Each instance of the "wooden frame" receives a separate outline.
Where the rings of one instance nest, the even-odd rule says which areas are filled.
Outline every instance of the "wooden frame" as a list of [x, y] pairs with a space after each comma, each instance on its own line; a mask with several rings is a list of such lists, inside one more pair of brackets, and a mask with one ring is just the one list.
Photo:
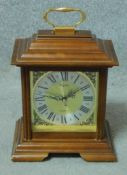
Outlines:
[[[66, 135], [71, 138], [74, 134], [76, 139], [76, 134], [78, 139], [79, 135], [83, 135], [84, 138], [96, 138], [100, 139], [103, 138], [104, 123], [105, 117], [105, 109], [106, 103], [105, 105], [106, 100], [106, 96], [107, 80], [107, 69], [99, 70], [92, 69], [94, 70], [92, 70], [86, 70], [89, 71], [98, 71], [99, 73], [99, 90], [98, 97], [99, 95], [98, 104], [98, 111], [99, 109], [97, 116], [97, 133], [77, 133], [71, 134], [73, 133], [63, 133], [63, 137], [67, 137], [64, 135]], [[24, 134], [24, 138], [29, 139], [33, 138], [32, 137], [36, 138], [41, 139], [43, 138], [45, 134], [41, 133], [32, 133], [31, 124], [31, 117], [30, 100], [30, 78], [29, 71], [32, 70], [36, 70], [35, 68], [31, 69], [27, 69], [23, 68], [21, 69], [22, 81], [22, 88], [23, 106], [23, 118]], [[52, 133], [54, 134], [49, 134], [48, 132], [48, 135], [57, 135], [58, 137], [58, 134]], [[42, 70], [41, 68], [37, 70], [39, 71]], [[62, 133], [58, 133], [61, 135], [60, 138], [62, 135]], [[61, 70], [63, 70], [62, 67]]]
[[[72, 35], [56, 35], [51, 32], [53, 31], [45, 31], [43, 30], [38, 32], [38, 34], [33, 35], [32, 38], [18, 39], [16, 40], [12, 57], [12, 64], [16, 65], [21, 67], [22, 94], [23, 112], [23, 117], [17, 121], [16, 126], [13, 146], [12, 155], [12, 161], [39, 161], [44, 159], [51, 153], [79, 153], [82, 158], [88, 161], [116, 161], [116, 157], [111, 140], [109, 127], [108, 122], [105, 121], [106, 97], [107, 84], [108, 68], [114, 66], [118, 66], [118, 61], [111, 40], [103, 40], [97, 39], [95, 35], [92, 35], [90, 31], [77, 31]], [[42, 133], [37, 132], [37, 133], [32, 132], [31, 125], [30, 95], [30, 81], [29, 72], [30, 70], [57, 71], [99, 71], [99, 87], [98, 104], [97, 127], [97, 132], [77, 133], [76, 132], [70, 133], [55, 132], [49, 133], [46, 132]]]

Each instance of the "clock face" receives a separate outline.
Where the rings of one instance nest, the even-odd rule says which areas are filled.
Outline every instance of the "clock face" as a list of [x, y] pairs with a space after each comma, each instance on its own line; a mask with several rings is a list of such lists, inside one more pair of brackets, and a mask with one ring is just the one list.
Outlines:
[[39, 117], [38, 118], [40, 122], [39, 125], [43, 124], [48, 125], [70, 126], [75, 125], [82, 125], [86, 124], [90, 117], [93, 116], [94, 119], [94, 114], [96, 106], [96, 90], [94, 86], [94, 84], [87, 74], [82, 72], [61, 72], [51, 71], [53, 72], [48, 72], [44, 73], [44, 71], [42, 75], [36, 72], [37, 77], [34, 83], [34, 85], [31, 91], [32, 92], [31, 97], [32, 110], [33, 118], [33, 122], [35, 122], [35, 118]]

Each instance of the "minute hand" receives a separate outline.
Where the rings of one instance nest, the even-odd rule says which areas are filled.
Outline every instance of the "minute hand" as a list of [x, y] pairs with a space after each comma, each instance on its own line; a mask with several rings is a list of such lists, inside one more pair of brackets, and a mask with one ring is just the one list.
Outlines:
[[68, 98], [73, 97], [75, 97], [76, 93], [80, 91], [82, 91], [90, 87], [90, 85], [88, 83], [87, 85], [80, 88], [78, 88], [74, 90], [69, 91], [69, 92], [66, 97]]
[[68, 94], [67, 93], [66, 98], [76, 97], [75, 96], [78, 91], [80, 91], [79, 87], [78, 89], [72, 90], [70, 90]]
[[91, 86], [88, 84], [80, 88], [77, 88], [75, 91], [76, 94], [78, 91], [83, 91], [89, 88]]

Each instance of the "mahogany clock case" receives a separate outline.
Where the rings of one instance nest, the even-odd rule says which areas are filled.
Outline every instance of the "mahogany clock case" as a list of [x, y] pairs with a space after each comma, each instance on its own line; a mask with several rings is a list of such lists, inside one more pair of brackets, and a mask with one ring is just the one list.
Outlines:
[[[106, 94], [107, 84], [107, 80], [108, 68], [113, 66], [117, 66], [118, 64], [117, 58], [111, 40], [101, 40], [96, 38], [94, 34], [93, 36], [90, 31], [76, 31], [74, 35], [56, 35], [51, 31], [45, 31], [43, 30], [38, 32], [38, 34], [34, 34], [32, 38], [21, 39], [17, 39], [15, 43], [14, 50], [12, 57], [12, 64], [16, 65], [21, 67], [22, 96], [23, 110], [23, 117], [18, 120], [16, 124], [12, 155], [12, 161], [40, 161], [47, 157], [49, 153], [79, 153], [84, 160], [91, 161], [116, 161], [116, 157], [111, 141], [110, 131], [109, 127], [108, 122], [105, 122]], [[41, 71], [80, 71], [99, 72], [99, 84], [98, 101], [97, 124], [97, 132], [65, 132], [32, 132], [31, 124], [31, 120], [30, 91], [30, 76], [29, 72], [32, 70]]]

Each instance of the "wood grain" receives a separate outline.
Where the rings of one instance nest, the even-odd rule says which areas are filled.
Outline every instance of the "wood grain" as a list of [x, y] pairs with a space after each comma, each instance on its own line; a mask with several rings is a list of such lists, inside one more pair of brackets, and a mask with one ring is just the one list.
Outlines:
[[38, 37], [39, 34], [34, 35], [32, 38], [21, 39], [17, 39], [15, 43], [14, 50], [12, 57], [12, 63], [13, 65], [22, 66], [53, 66], [57, 67], [62, 66], [69, 66], [74, 67], [72, 66], [89, 67], [108, 67], [117, 66], [118, 62], [117, 57], [114, 50], [113, 45], [111, 40], [104, 40], [98, 39], [93, 35], [89, 33], [89, 38], [88, 35], [88, 31], [86, 31], [86, 36], [84, 30], [84, 34], [82, 38], [82, 33], [81, 31], [81, 36], [77, 37], [76, 38], [74, 34], [73, 37], [67, 36], [59, 36], [54, 35], [54, 37], [47, 36], [47, 35], [44, 37], [43, 31], [41, 37]]
[[[12, 64], [21, 67], [22, 96], [23, 110], [23, 115], [22, 119], [19, 119], [16, 125], [16, 129], [14, 139], [12, 157], [12, 161], [40, 161], [44, 159], [51, 153], [79, 153], [82, 158], [88, 161], [116, 161], [116, 155], [115, 155], [111, 141], [110, 131], [107, 122], [105, 123], [106, 96], [108, 68], [119, 64], [115, 52], [113, 45], [111, 40], [103, 40], [99, 39], [89, 31], [77, 31], [72, 35], [67, 34], [66, 36], [58, 34], [56, 36], [53, 31], [45, 30], [41, 30], [30, 38], [16, 39], [13, 52], [12, 59]], [[49, 133], [45, 132], [37, 133], [32, 132], [31, 121], [30, 90], [30, 76], [29, 72], [34, 70], [39, 71], [90, 71], [90, 72], [94, 71], [99, 72], [99, 79], [98, 102], [97, 125], [97, 132], [89, 133], [75, 133], [77, 132], [69, 133], [60, 133], [62, 132], [52, 133], [54, 132]]]

